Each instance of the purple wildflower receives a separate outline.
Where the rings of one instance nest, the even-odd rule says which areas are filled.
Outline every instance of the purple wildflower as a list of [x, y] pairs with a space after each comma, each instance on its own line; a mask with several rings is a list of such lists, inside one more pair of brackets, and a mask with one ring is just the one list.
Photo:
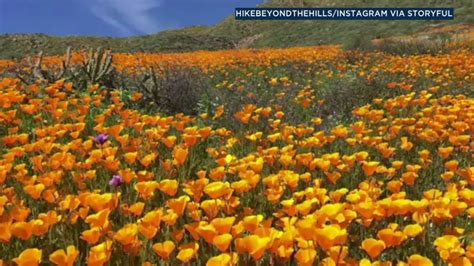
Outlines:
[[109, 184], [110, 185], [116, 187], [117, 187], [123, 184], [124, 182], [123, 178], [121, 177], [123, 176], [117, 175], [113, 175], [112, 179], [110, 179]]
[[106, 134], [101, 133], [99, 134], [94, 138], [95, 142], [96, 142], [101, 145], [105, 143], [108, 139], [108, 135]]

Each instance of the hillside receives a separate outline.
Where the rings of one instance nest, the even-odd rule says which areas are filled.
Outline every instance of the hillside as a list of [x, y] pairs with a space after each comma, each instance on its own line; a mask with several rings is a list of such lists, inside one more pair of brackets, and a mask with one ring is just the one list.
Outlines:
[[278, 47], [301, 46], [320, 44], [342, 44], [361, 36], [369, 38], [384, 38], [392, 36], [407, 35], [432, 29], [452, 24], [474, 24], [474, 7], [472, 1], [426, 1], [414, 0], [408, 1], [402, 0], [393, 5], [393, 1], [384, 0], [378, 1], [357, 0], [353, 1], [331, 0], [296, 0], [290, 1], [275, 0], [263, 5], [280, 7], [288, 6], [287, 2], [295, 2], [294, 6], [315, 7], [455, 7], [455, 20], [451, 21], [316, 21], [236, 21], [232, 16], [212, 28], [211, 32], [218, 33], [226, 32], [237, 40], [251, 39], [251, 36], [255, 36], [251, 42], [246, 44], [252, 47]]
[[371, 2], [366, 0], [345, 1], [341, 0], [271, 0], [261, 4], [261, 6], [281, 7], [286, 6], [311, 7], [455, 7], [455, 20], [451, 21], [308, 21], [237, 21], [231, 16], [214, 26], [200, 27], [193, 27], [176, 30], [170, 30], [151, 35], [122, 38], [84, 36], [50, 36], [43, 34], [8, 34], [0, 35], [0, 58], [15, 58], [38, 52], [42, 50], [48, 54], [62, 54], [69, 45], [75, 50], [91, 47], [106, 47], [118, 52], [212, 50], [247, 47], [282, 47], [346, 43], [361, 36], [368, 38], [384, 38], [392, 36], [407, 35], [434, 29], [451, 24], [474, 24], [474, 6], [471, 0], [461, 0], [457, 1], [443, 0], [436, 1], [408, 0], [397, 1], [396, 5], [387, 0], [375, 1]]

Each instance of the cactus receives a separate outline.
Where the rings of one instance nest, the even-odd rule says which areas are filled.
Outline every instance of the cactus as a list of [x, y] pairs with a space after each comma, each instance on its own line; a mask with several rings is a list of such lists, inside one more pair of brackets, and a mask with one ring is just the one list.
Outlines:
[[53, 83], [61, 79], [73, 81], [78, 87], [85, 87], [89, 84], [96, 84], [98, 83], [103, 85], [107, 84], [111, 86], [111, 82], [114, 82], [115, 75], [114, 68], [112, 65], [112, 55], [110, 50], [105, 50], [101, 48], [97, 48], [95, 51], [90, 49], [83, 62], [79, 63], [73, 64], [71, 47], [68, 47], [65, 54], [65, 58], [62, 62], [60, 68], [46, 67], [43, 64], [43, 60], [44, 56], [41, 50], [35, 57], [28, 56], [26, 59], [26, 64], [30, 71], [24, 71], [20, 68], [16, 68], [13, 72], [16, 77], [26, 84], [31, 84], [38, 80], [45, 81], [49, 83]]
[[33, 60], [31, 56], [29, 56], [27, 57], [27, 61], [30, 67], [32, 73], [35, 78], [41, 80], [45, 80], [45, 76], [43, 74], [42, 67], [43, 55], [43, 51], [40, 51], [37, 56], [37, 58], [35, 62], [33, 62]]
[[97, 48], [95, 52], [91, 49], [90, 49], [87, 57], [82, 64], [82, 71], [87, 75], [89, 83], [96, 83], [105, 77], [106, 75], [111, 73], [112, 69], [112, 56], [109, 50], [105, 51], [101, 48]]
[[61, 79], [65, 78], [66, 74], [70, 69], [71, 53], [71, 49], [69, 46], [66, 51], [66, 58], [62, 61], [62, 65], [60, 71], [56, 71], [52, 69], [43, 69], [43, 51], [40, 51], [36, 57], [36, 61], [33, 61], [32, 57], [28, 56], [27, 58], [27, 62], [29, 65], [34, 78], [40, 80], [46, 80], [51, 83]]
[[59, 78], [57, 79], [60, 79], [64, 77], [66, 73], [69, 68], [71, 59], [71, 47], [69, 46], [66, 51], [66, 56], [65, 60], [62, 61], [62, 68], [59, 74]]
[[150, 67], [143, 77], [142, 80], [137, 83], [138, 88], [144, 93], [145, 97], [149, 99], [151, 104], [156, 104], [163, 101], [164, 100], [169, 100], [167, 99], [163, 99], [163, 95], [160, 92], [162, 88], [158, 82], [158, 81], [154, 67]]

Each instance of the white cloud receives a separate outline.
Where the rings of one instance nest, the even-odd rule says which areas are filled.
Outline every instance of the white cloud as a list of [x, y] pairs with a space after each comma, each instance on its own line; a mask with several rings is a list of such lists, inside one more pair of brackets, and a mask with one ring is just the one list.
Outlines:
[[156, 19], [150, 14], [150, 10], [160, 5], [160, 0], [89, 0], [88, 2], [91, 12], [100, 19], [119, 30], [122, 34], [129, 35], [134, 33], [149, 34], [160, 31], [162, 27]]

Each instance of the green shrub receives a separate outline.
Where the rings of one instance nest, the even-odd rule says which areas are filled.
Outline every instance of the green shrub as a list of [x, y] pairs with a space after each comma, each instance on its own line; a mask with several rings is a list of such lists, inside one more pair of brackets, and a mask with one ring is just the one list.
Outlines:
[[383, 40], [382, 42], [375, 46], [375, 50], [390, 54], [399, 55], [406, 55], [427, 54], [448, 53], [451, 49], [449, 45], [449, 41], [440, 39], [436, 40], [410, 41], [396, 40]]
[[368, 35], [357, 35], [357, 36], [344, 43], [342, 47], [344, 51], [345, 50], [355, 50], [366, 51], [370, 51], [374, 49], [374, 46], [372, 42], [372, 38]]
[[332, 124], [336, 125], [342, 122], [346, 122], [353, 117], [351, 112], [356, 108], [371, 103], [373, 99], [380, 98], [390, 97], [401, 94], [401, 91], [394, 89], [387, 89], [386, 84], [391, 81], [391, 77], [387, 75], [377, 75], [370, 81], [368, 81], [364, 78], [359, 77], [354, 73], [348, 73], [345, 77], [328, 80], [319, 92], [319, 97], [324, 98], [324, 104], [317, 109], [318, 116], [326, 118], [329, 127]]

